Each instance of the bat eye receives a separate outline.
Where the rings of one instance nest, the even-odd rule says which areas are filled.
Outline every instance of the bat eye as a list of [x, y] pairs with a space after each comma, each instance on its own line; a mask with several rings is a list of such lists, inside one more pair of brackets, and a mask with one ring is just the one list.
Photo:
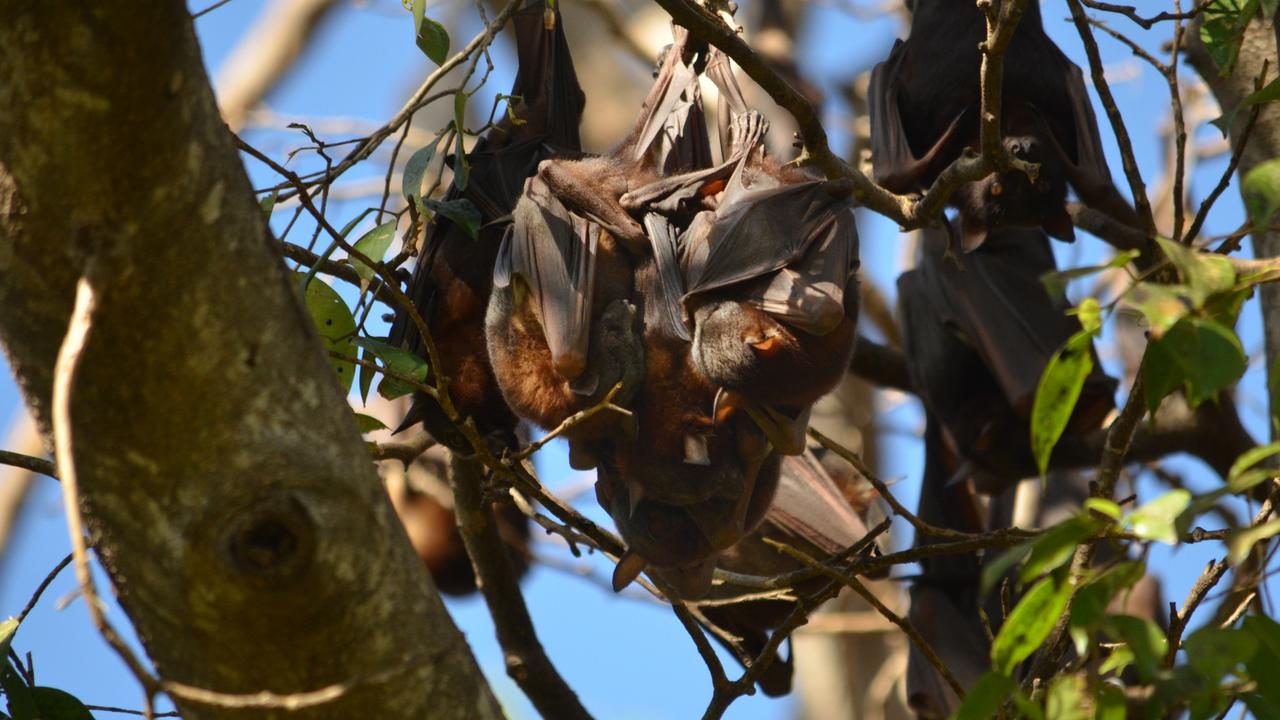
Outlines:
[[998, 197], [1002, 195], [1004, 191], [1003, 185], [998, 180], [992, 183], [990, 190], [990, 194], [994, 197]]

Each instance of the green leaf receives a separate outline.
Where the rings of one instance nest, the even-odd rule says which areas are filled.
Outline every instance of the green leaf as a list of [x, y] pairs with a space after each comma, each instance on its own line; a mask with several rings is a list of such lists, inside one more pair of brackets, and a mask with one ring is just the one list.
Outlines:
[[1261, 163], [1250, 170], [1243, 179], [1241, 189], [1247, 212], [1255, 232], [1262, 232], [1271, 225], [1273, 219], [1280, 208], [1280, 157]]
[[1280, 100], [1280, 76], [1271, 80], [1267, 85], [1244, 98], [1241, 102], [1240, 109], [1244, 109], [1252, 106]]
[[14, 668], [7, 658], [0, 658], [0, 689], [7, 698], [8, 709], [14, 720], [37, 720], [37, 709], [30, 689], [24, 680]]
[[1106, 621], [1110, 604], [1115, 596], [1136, 584], [1146, 573], [1145, 565], [1141, 562], [1125, 562], [1087, 580], [1079, 589], [1072, 604], [1070, 623], [1072, 628], [1078, 628], [1083, 631], [1091, 631], [1101, 628]]
[[1047, 694], [1045, 715], [1047, 720], [1091, 720], [1092, 716], [1086, 709], [1089, 705], [1085, 678], [1079, 674], [1059, 675], [1050, 686]]
[[358, 430], [362, 434], [388, 429], [386, 425], [378, 419], [363, 413], [352, 413], [354, 414]]
[[963, 702], [957, 711], [954, 720], [988, 720], [996, 716], [997, 711], [1017, 686], [1011, 678], [993, 671], [988, 671], [977, 680], [966, 692]]
[[19, 626], [19, 620], [15, 617], [11, 617], [0, 623], [0, 661], [7, 656], [12, 640]]
[[1045, 273], [1039, 279], [1051, 297], [1058, 298], [1063, 296], [1069, 283], [1074, 280], [1085, 277], [1110, 269], [1124, 267], [1141, 255], [1136, 249], [1117, 253], [1111, 260], [1104, 264]]
[[[1270, 706], [1280, 707], [1280, 625], [1270, 618], [1260, 615], [1249, 615], [1244, 618], [1241, 629], [1257, 640], [1257, 649], [1252, 657], [1245, 661], [1249, 675], [1257, 684], [1258, 691]], [[1257, 717], [1280, 717], [1273, 714], [1258, 714]]]
[[40, 720], [93, 720], [93, 716], [81, 701], [74, 696], [64, 691], [49, 687], [32, 687], [30, 691], [38, 712]]
[[1127, 714], [1127, 703], [1123, 690], [1108, 683], [1100, 683], [1094, 698], [1094, 720], [1126, 720]]
[[1163, 238], [1156, 238], [1165, 254], [1178, 270], [1183, 283], [1196, 308], [1202, 307], [1207, 299], [1212, 295], [1231, 290], [1236, 283], [1236, 272], [1228, 259], [1218, 255], [1208, 255], [1189, 248], [1177, 242]]
[[1220, 76], [1227, 77], [1231, 75], [1239, 50], [1243, 31], [1252, 12], [1257, 10], [1257, 0], [1251, 0], [1243, 4], [1238, 0], [1215, 0], [1208, 5], [1203, 13], [1200, 34], [1201, 40], [1210, 56], [1218, 67]]
[[991, 648], [991, 656], [994, 669], [1010, 677], [1017, 665], [1038, 649], [1050, 633], [1057, 619], [1066, 608], [1070, 594], [1070, 585], [1064, 582], [1060, 586], [1050, 577], [1042, 580], [1031, 588], [1014, 608], [1003, 625]]
[[989, 562], [984, 563], [980, 587], [981, 595], [987, 595], [1008, 572], [1030, 554], [1034, 538], [1010, 549]]
[[260, 201], [260, 206], [268, 218], [271, 216], [280, 191], [276, 188], [268, 195], [263, 197]]
[[[1256, 485], [1249, 476], [1253, 474], [1249, 472], [1263, 461], [1280, 454], [1280, 443], [1272, 443], [1267, 445], [1256, 447], [1240, 455], [1230, 468], [1227, 479], [1227, 484], [1230, 492], [1236, 493], [1242, 492]], [[1268, 468], [1262, 473], [1262, 479], [1274, 477], [1280, 470]]]
[[[326, 349], [352, 358], [356, 357], [356, 347], [352, 341], [356, 327], [353, 315], [336, 291], [323, 281], [314, 277], [305, 286], [304, 303]], [[329, 360], [336, 373], [344, 393], [349, 391], [354, 377], [354, 364], [331, 356]], [[291, 273], [296, 288], [306, 281], [307, 274]]]
[[1112, 648], [1104, 661], [1099, 667], [1099, 673], [1104, 675], [1114, 672], [1118, 673], [1133, 664], [1135, 660], [1135, 656], [1132, 650], [1126, 645], [1119, 645]]
[[1087, 297], [1069, 314], [1074, 314], [1082, 325], [1082, 334], [1088, 335], [1090, 339], [1100, 331], [1102, 326], [1101, 307], [1097, 299], [1092, 297]]
[[1162, 630], [1153, 622], [1130, 615], [1115, 615], [1110, 617], [1108, 624], [1108, 632], [1118, 640], [1125, 643], [1134, 657], [1134, 665], [1144, 682], [1151, 682], [1166, 652], [1167, 641]]
[[466, 93], [460, 91], [454, 94], [454, 104], [455, 152], [453, 185], [460, 192], [465, 191], [469, 183], [470, 167], [464, 151], [465, 121], [465, 111], [467, 102], [470, 96]]
[[1053, 527], [1032, 540], [1032, 550], [1019, 576], [1021, 582], [1026, 583], [1047, 572], [1051, 572], [1069, 560], [1080, 542], [1093, 536], [1105, 526], [1103, 521], [1091, 515], [1077, 515]]
[[1177, 521], [1190, 504], [1192, 497], [1190, 492], [1182, 489], [1175, 489], [1132, 511], [1125, 519], [1125, 524], [1131, 527], [1134, 533], [1144, 539], [1153, 540], [1173, 545], [1178, 543]]
[[1257, 639], [1244, 630], [1205, 627], [1194, 632], [1183, 641], [1183, 648], [1186, 653], [1188, 664], [1208, 682], [1215, 685], [1230, 673], [1253, 657], [1258, 647]]
[[450, 39], [446, 30], [443, 25], [425, 16], [425, 10], [426, 0], [413, 0], [413, 15], [416, 44], [425, 55], [437, 65], [443, 65], [447, 59], [450, 46]]
[[1092, 511], [1103, 515], [1117, 521], [1121, 520], [1123, 512], [1119, 505], [1113, 501], [1108, 499], [1091, 497], [1086, 499], [1082, 507], [1088, 511]]
[[453, 222], [464, 230], [470, 238], [477, 239], [482, 219], [481, 213], [470, 200], [464, 198], [442, 201], [428, 198], [423, 200], [424, 206]]
[[[355, 249], [376, 263], [382, 261], [395, 237], [398, 220], [392, 220], [377, 226], [360, 238], [354, 245]], [[362, 292], [367, 289], [376, 274], [375, 270], [354, 257], [351, 259], [353, 267], [360, 278], [360, 288]]]
[[1259, 526], [1246, 528], [1234, 531], [1230, 535], [1228, 539], [1228, 560], [1233, 565], [1238, 565], [1243, 562], [1255, 544], [1280, 534], [1280, 519], [1276, 519]]
[[1032, 449], [1041, 475], [1046, 473], [1052, 452], [1070, 420], [1086, 379], [1093, 368], [1093, 362], [1088, 347], [1073, 347], [1069, 343], [1051, 358], [1041, 378], [1034, 401], [1030, 425]]
[[1174, 380], [1185, 388], [1188, 402], [1194, 408], [1198, 406], [1238, 380], [1247, 368], [1247, 357], [1239, 340], [1233, 331], [1212, 320], [1189, 317], [1181, 321], [1167, 332], [1164, 337], [1149, 344], [1148, 361], [1153, 363], [1153, 381], [1158, 382], [1162, 389]]
[[1152, 339], [1159, 339], [1175, 324], [1191, 311], [1191, 307], [1183, 296], [1186, 292], [1185, 287], [1174, 285], [1161, 285], [1149, 282], [1141, 282], [1129, 290], [1124, 299], [1125, 305], [1139, 311], [1146, 320]]
[[431, 163], [434, 158], [443, 135], [438, 135], [431, 143], [420, 148], [412, 154], [406, 164], [402, 174], [402, 195], [408, 200], [415, 203], [420, 213], [425, 212], [422, 203], [422, 185]]
[[[429, 365], [425, 360], [407, 351], [370, 338], [356, 338], [354, 343], [372, 352], [383, 362], [385, 367], [396, 373], [413, 378], [424, 384], [429, 374]], [[394, 399], [414, 392], [416, 388], [407, 382], [391, 377], [384, 377], [378, 388], [378, 394], [387, 399]]]
[[[376, 373], [374, 369], [364, 365], [357, 365], [358, 380], [357, 383], [362, 404], [367, 405], [368, 395], [371, 387], [372, 381]], [[359, 348], [360, 359], [372, 362], [373, 354], [371, 351], [365, 348]]]

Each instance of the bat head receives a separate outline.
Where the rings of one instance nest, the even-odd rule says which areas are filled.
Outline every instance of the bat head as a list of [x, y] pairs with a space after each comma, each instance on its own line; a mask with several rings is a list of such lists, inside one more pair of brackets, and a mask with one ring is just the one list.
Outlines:
[[963, 185], [952, 199], [959, 210], [962, 229], [962, 246], [970, 252], [984, 242], [989, 231], [1007, 227], [1041, 227], [1051, 236], [1069, 242], [1074, 240], [1073, 226], [1065, 208], [1067, 186], [1065, 169], [1060, 155], [1050, 150], [1052, 141], [1042, 121], [1031, 124], [1019, 124], [1006, 131], [1003, 140], [1006, 150], [1016, 159], [1041, 166], [1034, 182], [1022, 171], [1014, 169], [992, 174], [981, 180]]

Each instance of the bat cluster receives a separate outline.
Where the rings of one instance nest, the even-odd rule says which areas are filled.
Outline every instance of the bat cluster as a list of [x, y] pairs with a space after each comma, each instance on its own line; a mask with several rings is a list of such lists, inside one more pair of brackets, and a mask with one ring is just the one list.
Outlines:
[[[866, 532], [850, 501], [856, 492], [834, 480], [803, 448], [810, 405], [844, 377], [856, 336], [858, 247], [849, 185], [823, 181], [779, 164], [764, 151], [765, 120], [745, 103], [727, 59], [677, 29], [631, 133], [604, 156], [582, 153], [576, 128], [584, 105], [557, 12], [536, 1], [513, 17], [520, 66], [510, 112], [482, 137], [467, 158], [472, 173], [465, 191], [451, 190], [444, 200], [467, 199], [482, 213], [478, 239], [440, 215], [428, 228], [409, 294], [437, 344], [452, 401], [491, 440], [513, 448], [520, 419], [548, 429], [600, 403], [620, 383], [608, 407], [565, 431], [574, 467], [597, 469], [597, 496], [629, 546], [612, 579], [619, 590], [646, 569], [686, 599], [707, 595], [716, 564], [753, 573], [754, 556], [775, 557], [760, 536], [795, 538], [817, 554], [849, 546]], [[733, 648], [741, 658], [755, 657], [791, 602], [745, 604], [712, 612], [743, 640]], [[433, 398], [419, 393], [401, 428], [418, 422], [453, 451], [471, 452]], [[722, 92], [720, 160], [715, 159], [702, 104], [699, 76], [706, 74]], [[394, 321], [391, 341], [423, 355], [422, 340], [403, 311]], [[760, 683], [771, 694], [789, 690], [790, 666], [782, 661]]]
[[[718, 557], [759, 526], [770, 506], [779, 478], [781, 456], [802, 453], [809, 407], [844, 375], [855, 342], [857, 239], [849, 188], [782, 167], [764, 153], [765, 120], [747, 108], [725, 56], [695, 44], [678, 28], [632, 131], [611, 153], [599, 156], [561, 156], [541, 163], [513, 209], [511, 230], [497, 261], [486, 326], [490, 359], [503, 394], [515, 414], [548, 429], [599, 403], [617, 382], [623, 386], [613, 402], [626, 410], [602, 412], [566, 432], [574, 467], [598, 469], [597, 496], [630, 546], [613, 577], [617, 589], [647, 568], [687, 598], [706, 594]], [[697, 79], [703, 70], [719, 87], [727, 108], [720, 163], [713, 163]]]
[[[1085, 203], [1136, 227], [1135, 215], [1111, 182], [1082, 75], [1045, 34], [1038, 1], [1029, 2], [1005, 55], [1001, 123], [1004, 146], [1012, 156], [1041, 166], [1034, 182], [1018, 170], [1001, 171], [962, 186], [950, 201], [959, 218], [959, 245], [968, 252], [959, 264], [946, 259], [956, 233], [949, 228], [924, 230], [919, 265], [898, 279], [905, 350], [912, 382], [926, 409], [925, 469], [918, 515], [928, 523], [973, 533], [1010, 525], [1011, 487], [1038, 471], [1031, 455], [1028, 424], [1039, 380], [1051, 356], [1080, 328], [1063, 297], [1050, 297], [1039, 277], [1056, 269], [1048, 237], [1075, 239], [1065, 205], [1068, 186]], [[873, 169], [878, 182], [900, 193], [926, 189], [950, 163], [979, 145], [980, 47], [986, 36], [985, 16], [976, 3], [951, 0], [915, 0], [910, 33], [873, 72], [871, 88]], [[921, 576], [911, 587], [911, 621], [962, 683], [970, 686], [987, 668], [989, 652], [979, 617], [982, 560], [973, 555], [924, 559]], [[922, 717], [947, 717], [958, 699], [923, 657], [913, 650], [908, 671], [908, 699]], [[1097, 429], [1114, 407], [1115, 382], [1094, 363], [1066, 432], [1080, 435]], [[996, 629], [1001, 621], [999, 604], [987, 599], [985, 609]]]

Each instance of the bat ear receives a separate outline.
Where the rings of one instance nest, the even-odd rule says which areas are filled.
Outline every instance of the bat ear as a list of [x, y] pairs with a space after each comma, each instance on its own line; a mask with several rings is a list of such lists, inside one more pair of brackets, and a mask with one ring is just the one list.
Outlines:
[[620, 592], [633, 582], [646, 568], [648, 564], [646, 560], [633, 550], [627, 550], [619, 560], [612, 576], [612, 587], [615, 592]]
[[706, 437], [702, 435], [690, 434], [686, 434], [683, 439], [684, 445], [684, 463], [701, 466], [709, 466], [711, 463]]
[[1064, 206], [1059, 203], [1055, 203], [1043, 219], [1042, 226], [1047, 233], [1056, 238], [1068, 242], [1074, 242], [1075, 238], [1073, 223]]

